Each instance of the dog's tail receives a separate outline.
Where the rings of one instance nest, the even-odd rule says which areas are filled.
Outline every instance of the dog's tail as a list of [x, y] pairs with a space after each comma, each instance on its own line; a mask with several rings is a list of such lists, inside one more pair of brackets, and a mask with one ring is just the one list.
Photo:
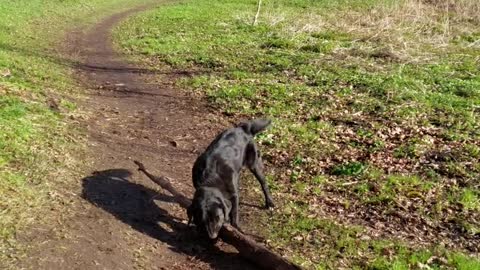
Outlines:
[[256, 119], [249, 121], [240, 123], [238, 127], [242, 128], [246, 133], [251, 135], [253, 136], [260, 132], [264, 130], [271, 124], [271, 120], [267, 119]]

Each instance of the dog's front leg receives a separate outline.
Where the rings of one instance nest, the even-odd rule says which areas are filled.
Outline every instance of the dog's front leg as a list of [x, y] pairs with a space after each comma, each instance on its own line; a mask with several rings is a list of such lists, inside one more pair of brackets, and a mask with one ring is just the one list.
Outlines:
[[239, 216], [238, 212], [239, 202], [239, 197], [236, 195], [232, 197], [231, 201], [232, 205], [232, 208], [230, 214], [230, 221], [232, 225], [238, 229], [239, 229]]
[[239, 205], [239, 198], [238, 196], [234, 196], [232, 199], [232, 209], [230, 213], [231, 225], [235, 227], [240, 232], [245, 234], [245, 232], [240, 228], [239, 223], [239, 215], [238, 211]]

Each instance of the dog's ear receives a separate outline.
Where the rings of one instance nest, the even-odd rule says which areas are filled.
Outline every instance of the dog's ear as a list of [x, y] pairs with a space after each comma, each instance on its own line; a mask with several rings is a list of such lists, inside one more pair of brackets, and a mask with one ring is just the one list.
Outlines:
[[237, 126], [242, 128], [247, 134], [255, 135], [260, 132], [267, 128], [271, 123], [271, 120], [267, 119], [255, 119], [250, 121], [241, 123]]

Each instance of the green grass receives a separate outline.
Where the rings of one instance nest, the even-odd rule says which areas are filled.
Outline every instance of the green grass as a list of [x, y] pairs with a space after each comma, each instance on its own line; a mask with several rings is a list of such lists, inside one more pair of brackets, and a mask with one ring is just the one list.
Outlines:
[[331, 220], [318, 217], [309, 216], [307, 206], [300, 204], [288, 204], [284, 213], [273, 218], [272, 222], [276, 229], [270, 236], [278, 240], [271, 244], [274, 248], [285, 249], [295, 249], [296, 251], [292, 258], [297, 263], [311, 269], [336, 269], [340, 263], [346, 265], [348, 269], [415, 269], [421, 265], [427, 265], [433, 269], [443, 269], [447, 268], [462, 269], [477, 269], [480, 265], [480, 261], [460, 253], [450, 252], [444, 248], [439, 246], [430, 249], [422, 248], [412, 249], [400, 241], [394, 241], [369, 238], [362, 226], [347, 226], [336, 223]]
[[[284, 203], [317, 205], [305, 215], [298, 211], [287, 218], [272, 217], [271, 228], [273, 245], [292, 258], [301, 258], [308, 267], [335, 268], [345, 265], [349, 268], [400, 269], [418, 267], [417, 262], [426, 263], [433, 253], [447, 260], [446, 267], [468, 268], [479, 263], [465, 254], [477, 252], [478, 241], [474, 235], [479, 226], [480, 214], [478, 203], [480, 128], [480, 66], [478, 60], [478, 46], [480, 5], [474, 0], [457, 0], [452, 7], [439, 2], [406, 0], [337, 1], [277, 0], [264, 3], [258, 25], [252, 25], [257, 0], [215, 1], [198, 0], [172, 4], [131, 19], [115, 32], [119, 46], [155, 68], [200, 71], [202, 75], [177, 80], [178, 87], [204, 96], [211, 104], [226, 115], [236, 118], [267, 116], [274, 119], [273, 127], [258, 137], [278, 200]], [[400, 239], [391, 233], [383, 239], [359, 240], [360, 236], [349, 231], [366, 224], [364, 219], [395, 224], [397, 229], [411, 236], [411, 240]], [[430, 232], [450, 244], [458, 227], [464, 240], [441, 251], [436, 239], [431, 239], [428, 246], [418, 247], [418, 234], [411, 228], [420, 228], [426, 221], [431, 227]], [[340, 260], [334, 255], [343, 241], [348, 252], [357, 240], [367, 247], [377, 241], [398, 247], [391, 256], [379, 250], [364, 248], [366, 255], [349, 253]], [[320, 229], [324, 240], [297, 247], [290, 234], [298, 230], [310, 233]], [[342, 220], [347, 239], [335, 232], [341, 228], [325, 225]], [[327, 211], [329, 218], [307, 219], [303, 216], [319, 216]], [[406, 226], [397, 215], [411, 217]], [[386, 219], [381, 221], [378, 216], [364, 213], [378, 213]], [[318, 259], [318, 253], [328, 257]]]
[[6, 1], [2, 0], [0, 4], [0, 198], [0, 260], [3, 264], [13, 258], [18, 246], [15, 242], [15, 233], [33, 223], [41, 225], [42, 212], [48, 202], [56, 201], [53, 197], [55, 184], [68, 182], [79, 168], [78, 157], [72, 154], [82, 149], [80, 129], [69, 121], [69, 117], [79, 113], [74, 99], [79, 98], [79, 89], [72, 80], [69, 66], [72, 62], [58, 54], [59, 44], [64, 41], [66, 31], [79, 26], [85, 26], [112, 12], [124, 9], [142, 1], [126, 0], [112, 0], [108, 1], [92, 0], [74, 1], [34, 0]]

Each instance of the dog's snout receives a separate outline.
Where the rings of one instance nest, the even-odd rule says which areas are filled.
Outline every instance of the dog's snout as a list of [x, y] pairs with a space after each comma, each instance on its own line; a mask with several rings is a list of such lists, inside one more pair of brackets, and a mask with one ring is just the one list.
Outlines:
[[220, 230], [221, 226], [207, 226], [207, 232], [209, 236], [210, 239], [216, 239], [218, 236], [218, 234]]
[[216, 239], [218, 236], [218, 232], [214, 232], [210, 233], [209, 231], [209, 235], [210, 239]]

